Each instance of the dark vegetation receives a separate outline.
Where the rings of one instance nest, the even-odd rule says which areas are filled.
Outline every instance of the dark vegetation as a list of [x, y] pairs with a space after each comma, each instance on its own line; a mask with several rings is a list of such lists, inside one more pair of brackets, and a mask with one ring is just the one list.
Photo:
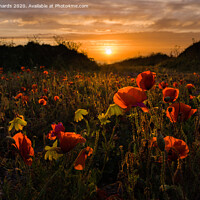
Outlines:
[[19, 70], [21, 66], [24, 66], [31, 69], [35, 67], [45, 66], [48, 70], [48, 68], [59, 70], [63, 69], [66, 70], [99, 70], [100, 68], [106, 71], [122, 71], [126, 70], [131, 71], [136, 68], [134, 67], [158, 66], [161, 68], [173, 69], [179, 71], [199, 71], [200, 67], [200, 42], [196, 42], [187, 48], [186, 48], [181, 54], [177, 48], [175, 54], [171, 53], [170, 56], [160, 53], [154, 53], [148, 56], [142, 56], [134, 58], [127, 59], [122, 61], [111, 64], [107, 64], [100, 67], [92, 58], [88, 58], [87, 54], [79, 51], [80, 44], [73, 42], [67, 41], [63, 41], [59, 38], [55, 38], [57, 44], [56, 46], [52, 46], [48, 44], [41, 44], [36, 41], [31, 41], [24, 45], [15, 46], [6, 44], [0, 44], [0, 67], [3, 67], [5, 71], [14, 71]]
[[71, 46], [64, 44], [60, 44], [56, 46], [53, 46], [46, 44], [39, 45], [41, 44], [32, 41], [23, 46], [21, 45], [15, 47], [6, 45], [0, 45], [0, 66], [5, 68], [3, 70], [9, 71], [13, 71], [20, 70], [20, 66], [26, 66], [26, 68], [30, 68], [44, 66], [47, 68], [51, 68], [59, 70], [62, 69], [68, 70], [71, 69], [80, 69], [84, 70], [97, 69], [99, 68], [96, 62], [89, 58], [83, 53], [78, 52], [76, 46]]
[[158, 66], [161, 68], [172, 69], [178, 71], [185, 71], [183, 72], [190, 71], [199, 71], [200, 69], [200, 42], [195, 42], [197, 43], [194, 43], [183, 51], [184, 52], [180, 53], [180, 50], [176, 45], [175, 48], [171, 53], [170, 56], [160, 53], [152, 54], [148, 56], [142, 56], [134, 58], [128, 59], [108, 65], [104, 66], [105, 69], [111, 71], [122, 71], [126, 70], [131, 71], [136, 67], [141, 66], [139, 67], [152, 66]]
[[181, 71], [199, 71], [200, 69], [200, 42], [195, 42], [197, 43], [194, 43], [190, 46], [187, 48], [181, 53], [176, 57], [172, 57], [171, 59], [159, 64], [160, 67], [165, 68], [175, 69]]
[[154, 53], [148, 56], [141, 56], [134, 58], [124, 60], [120, 62], [117, 62], [113, 64], [108, 65], [108, 68], [114, 68], [112, 67], [116, 68], [125, 67], [130, 66], [128, 67], [145, 66], [153, 66], [158, 64], [162, 62], [170, 59], [170, 57], [168, 55], [160, 53], [156, 53], [155, 55]]

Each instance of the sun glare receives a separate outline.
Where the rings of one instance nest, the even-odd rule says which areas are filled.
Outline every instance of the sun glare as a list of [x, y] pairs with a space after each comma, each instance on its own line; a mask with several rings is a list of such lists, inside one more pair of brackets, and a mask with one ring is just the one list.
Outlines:
[[105, 49], [105, 53], [108, 55], [112, 54], [112, 50], [110, 49]]

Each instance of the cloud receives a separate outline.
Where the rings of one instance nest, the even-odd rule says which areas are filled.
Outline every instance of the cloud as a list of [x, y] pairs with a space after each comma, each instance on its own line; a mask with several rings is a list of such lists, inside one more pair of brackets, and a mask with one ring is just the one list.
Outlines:
[[[49, 33], [49, 32], [61, 34], [68, 33], [96, 33], [109, 32], [116, 33], [156, 31], [194, 32], [200, 31], [200, 27], [199, 23], [200, 19], [200, 10], [199, 12], [200, 2], [197, 0], [124, 0], [102, 0], [98, 2], [91, 0], [70, 0], [66, 2], [65, 0], [56, 0], [56, 4], [84, 4], [89, 6], [89, 8], [79, 9], [72, 8], [64, 9], [16, 9], [0, 9], [0, 23], [1, 27], [0, 32], [0, 37], [5, 35], [10, 36], [16, 31], [16, 35], [20, 35], [27, 34], [27, 32], [40, 33]], [[16, 3], [37, 4], [45, 3], [49, 5], [55, 3], [55, 0], [1, 0], [1, 4], [12, 4]]]

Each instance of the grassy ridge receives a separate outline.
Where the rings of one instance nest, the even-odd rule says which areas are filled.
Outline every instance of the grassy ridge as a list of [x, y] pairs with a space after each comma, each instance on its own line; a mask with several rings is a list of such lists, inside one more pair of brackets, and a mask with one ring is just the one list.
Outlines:
[[59, 70], [63, 69], [66, 70], [80, 70], [84, 71], [93, 70], [113, 71], [129, 71], [134, 70], [138, 68], [138, 66], [145, 68], [147, 66], [157, 66], [161, 68], [171, 69], [179, 71], [199, 71], [200, 67], [200, 42], [196, 42], [187, 48], [180, 54], [177, 49], [176, 56], [169, 56], [165, 54], [160, 53], [152, 54], [148, 56], [142, 56], [125, 60], [111, 64], [107, 64], [100, 66], [92, 59], [87, 57], [86, 53], [80, 53], [78, 50], [80, 45], [73, 42], [65, 42], [57, 41], [58, 45], [53, 46], [46, 44], [40, 44], [37, 42], [30, 42], [23, 46], [20, 45], [15, 47], [11, 45], [0, 45], [0, 66], [5, 68], [3, 70], [10, 71], [14, 71], [19, 70], [21, 66], [25, 66], [30, 69], [37, 68], [41, 66], [45, 66], [48, 68]]
[[65, 43], [54, 46], [49, 45], [45, 44], [40, 45], [39, 43], [35, 42], [28, 42], [25, 46], [20, 45], [18, 46], [0, 45], [0, 66], [5, 68], [3, 70], [9, 71], [13, 71], [20, 70], [20, 66], [25, 66], [28, 68], [32, 69], [35, 67], [46, 66], [44, 67], [60, 70], [60, 69], [71, 70], [75, 69], [80, 70], [98, 70], [99, 68], [96, 62], [88, 58], [86, 54], [78, 52], [78, 48], [76, 45], [72, 46], [68, 45]]
[[199, 71], [200, 69], [200, 42], [196, 42], [187, 48], [175, 58], [173, 58], [168, 61], [166, 61], [160, 64], [160, 67], [169, 68], [167, 69], [172, 69], [180, 71]]

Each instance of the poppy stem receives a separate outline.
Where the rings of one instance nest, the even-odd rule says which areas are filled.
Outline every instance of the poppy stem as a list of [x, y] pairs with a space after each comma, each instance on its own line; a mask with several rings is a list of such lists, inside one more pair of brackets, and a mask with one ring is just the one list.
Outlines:
[[90, 137], [91, 136], [90, 132], [90, 128], [89, 123], [87, 119], [83, 118], [86, 124], [87, 132], [87, 136]]
[[59, 167], [59, 168], [49, 179], [43, 187], [35, 200], [39, 200], [44, 193], [47, 188], [47, 187], [49, 184], [54, 178], [58, 173], [59, 175], [60, 170], [61, 172], [62, 167]]
[[163, 159], [161, 171], [161, 184], [163, 187], [163, 188], [165, 192], [165, 187], [164, 189], [165, 185], [165, 151], [162, 151], [162, 157]]
[[98, 145], [99, 137], [99, 131], [100, 133], [99, 129], [97, 132], [96, 130], [96, 135], [94, 149], [91, 157], [89, 162], [85, 171], [85, 176], [84, 174], [85, 178], [87, 174], [92, 163], [94, 156], [95, 156]]
[[119, 120], [117, 116], [116, 117], [116, 121], [114, 126], [112, 132], [110, 139], [107, 143], [107, 150], [105, 154], [103, 167], [101, 171], [101, 175], [102, 174], [108, 159], [109, 154], [112, 147], [111, 143], [112, 143], [115, 131], [117, 126], [118, 126], [119, 122]]

